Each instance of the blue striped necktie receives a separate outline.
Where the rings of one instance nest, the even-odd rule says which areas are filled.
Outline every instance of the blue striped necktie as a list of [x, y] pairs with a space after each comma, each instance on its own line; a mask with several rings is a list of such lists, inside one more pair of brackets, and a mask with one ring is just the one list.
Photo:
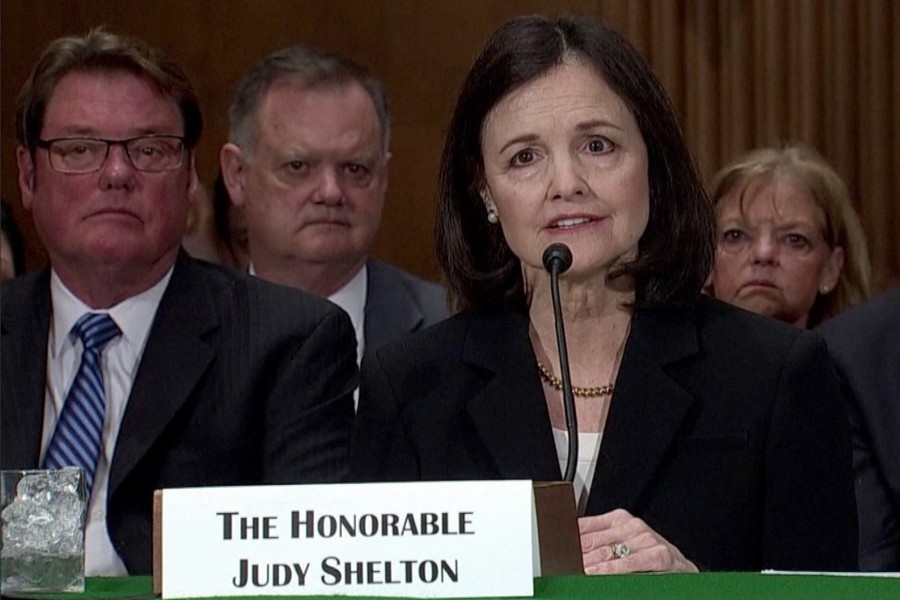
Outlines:
[[45, 455], [44, 468], [57, 469], [66, 466], [79, 466], [85, 469], [88, 495], [92, 489], [94, 476], [100, 452], [105, 410], [105, 390], [101, 362], [101, 354], [108, 342], [120, 334], [120, 329], [107, 313], [87, 313], [78, 320], [72, 330], [81, 338], [83, 345], [82, 360], [62, 408], [57, 424]]

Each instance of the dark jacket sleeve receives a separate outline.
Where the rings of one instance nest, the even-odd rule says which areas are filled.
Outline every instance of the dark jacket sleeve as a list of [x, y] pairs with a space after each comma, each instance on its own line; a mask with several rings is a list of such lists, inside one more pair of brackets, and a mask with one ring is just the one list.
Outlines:
[[779, 379], [777, 396], [767, 440], [765, 461], [764, 566], [771, 569], [849, 571], [858, 570], [857, 549], [858, 538], [853, 480], [849, 423], [838, 380], [823, 341], [816, 334], [806, 333], [797, 337], [790, 350], [786, 365]]
[[852, 435], [853, 455], [860, 540], [859, 552], [860, 568], [864, 571], [900, 571], [900, 524], [897, 510], [889, 492], [890, 488], [875, 451], [871, 432], [880, 426], [867, 425], [857, 397], [848, 385], [845, 392], [848, 402]]
[[341, 310], [327, 313], [306, 338], [298, 339], [294, 346], [282, 354], [280, 363], [273, 366], [275, 376], [268, 396], [265, 415], [266, 425], [263, 451], [265, 470], [263, 477], [264, 483], [308, 483], [343, 481], [347, 477], [349, 465], [349, 447], [353, 418], [352, 394], [357, 382], [355, 335], [349, 320]]

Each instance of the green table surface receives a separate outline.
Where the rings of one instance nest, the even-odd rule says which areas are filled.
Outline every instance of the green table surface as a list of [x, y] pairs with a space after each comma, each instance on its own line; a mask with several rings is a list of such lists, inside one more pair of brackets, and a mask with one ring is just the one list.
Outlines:
[[[865, 576], [782, 575], [748, 573], [705, 573], [701, 574], [649, 574], [589, 577], [579, 576], [539, 578], [535, 580], [535, 599], [661, 600], [744, 599], [787, 600], [805, 599], [828, 600], [900, 600], [900, 578]], [[151, 577], [125, 577], [121, 578], [88, 578], [85, 593], [75, 594], [32, 594], [17, 597], [87, 600], [100, 599], [148, 600], [153, 598]], [[326, 598], [335, 596], [280, 596], [280, 598]], [[231, 598], [252, 598], [244, 596]]]

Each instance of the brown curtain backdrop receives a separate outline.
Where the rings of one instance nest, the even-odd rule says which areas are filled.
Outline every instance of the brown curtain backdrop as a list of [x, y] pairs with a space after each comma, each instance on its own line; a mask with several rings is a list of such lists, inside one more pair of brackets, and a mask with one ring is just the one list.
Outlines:
[[587, 13], [599, 15], [629, 38], [651, 63], [669, 92], [700, 167], [706, 178], [733, 156], [753, 147], [791, 141], [810, 143], [829, 159], [848, 182], [868, 236], [878, 290], [900, 282], [900, 204], [892, 197], [900, 184], [900, 0], [457, 0], [449, 3], [426, 0], [156, 0], [145, 2], [100, 0], [3, 0], [0, 10], [0, 60], [2, 108], [0, 187], [27, 235], [29, 268], [39, 268], [47, 259], [18, 200], [15, 163], [14, 104], [19, 87], [45, 44], [58, 36], [82, 33], [98, 24], [141, 37], [164, 49], [186, 68], [202, 100], [207, 126], [199, 151], [200, 176], [209, 182], [215, 174], [218, 148], [227, 136], [227, 108], [235, 82], [252, 63], [276, 49], [301, 42], [340, 51], [369, 66], [391, 93], [394, 128], [389, 195], [375, 253], [423, 276], [439, 280], [432, 237], [436, 177], [443, 136], [459, 84], [486, 36], [502, 21], [519, 13]]

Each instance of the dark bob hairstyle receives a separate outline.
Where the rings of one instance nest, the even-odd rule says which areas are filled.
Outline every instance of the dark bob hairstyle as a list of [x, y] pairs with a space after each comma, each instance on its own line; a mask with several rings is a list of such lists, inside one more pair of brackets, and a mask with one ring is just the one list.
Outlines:
[[589, 64], [629, 107], [640, 129], [648, 153], [649, 201], [649, 223], [639, 242], [637, 258], [609, 275], [613, 277], [627, 276], [635, 279], [635, 308], [669, 307], [690, 304], [699, 294], [713, 264], [715, 248], [715, 223], [713, 211], [664, 89], [640, 54], [623, 37], [591, 17], [566, 16], [555, 19], [542, 16], [524, 16], [508, 21], [493, 33], [467, 75], [455, 108], [443, 150], [436, 235], [437, 251], [457, 308], [522, 308], [526, 302], [520, 263], [507, 244], [500, 227], [489, 225], [479, 191], [484, 181], [481, 135], [487, 113], [506, 95], [576, 56]]

